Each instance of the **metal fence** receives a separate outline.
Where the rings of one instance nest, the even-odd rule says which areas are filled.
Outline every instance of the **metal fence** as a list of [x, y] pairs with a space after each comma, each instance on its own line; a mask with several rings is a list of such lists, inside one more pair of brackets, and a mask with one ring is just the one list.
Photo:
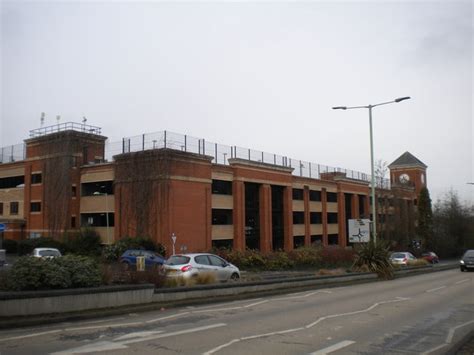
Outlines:
[[[163, 131], [124, 138], [120, 141], [113, 142], [105, 141], [105, 161], [113, 161], [113, 156], [118, 154], [148, 150], [166, 148], [210, 156], [213, 158], [211, 163], [229, 165], [229, 159], [236, 158], [278, 166], [293, 168], [292, 175], [297, 176], [318, 179], [325, 173], [341, 173], [347, 178], [371, 183], [371, 176], [362, 172], [310, 162], [279, 155], [236, 146], [224, 145], [207, 141], [203, 139], [167, 131]], [[25, 143], [0, 148], [0, 163], [19, 161], [25, 159]], [[68, 128], [81, 131], [85, 129], [95, 129], [99, 127], [66, 123], [59, 127], [58, 125], [32, 131], [36, 136], [44, 134], [55, 127], [55, 132]], [[390, 180], [377, 178], [375, 183], [378, 188], [390, 189]], [[100, 135], [100, 128], [93, 133]]]
[[59, 123], [55, 125], [48, 126], [39, 128], [38, 129], [30, 130], [30, 138], [38, 137], [57, 132], [64, 131], [72, 130], [74, 131], [100, 135], [101, 133], [101, 128], [99, 127], [88, 125], [84, 123], [66, 122], [64, 123]]
[[22, 144], [13, 145], [0, 148], [0, 163], [6, 163], [11, 162], [20, 161], [25, 159], [26, 151], [26, 147], [24, 143], [20, 143]]
[[[118, 142], [108, 143], [106, 147], [106, 158], [112, 160], [113, 155], [146, 150], [166, 148], [210, 156], [213, 158], [211, 163], [229, 165], [229, 159], [236, 158], [278, 166], [293, 168], [292, 174], [296, 176], [320, 179], [322, 174], [327, 173], [340, 173], [347, 178], [357, 180], [371, 182], [371, 176], [362, 172], [319, 164], [261, 151], [235, 146], [224, 145], [207, 141], [203, 139], [167, 131], [161, 131], [142, 135], [123, 138], [122, 142]], [[390, 188], [390, 183], [388, 179], [376, 179], [376, 186], [382, 188]]]

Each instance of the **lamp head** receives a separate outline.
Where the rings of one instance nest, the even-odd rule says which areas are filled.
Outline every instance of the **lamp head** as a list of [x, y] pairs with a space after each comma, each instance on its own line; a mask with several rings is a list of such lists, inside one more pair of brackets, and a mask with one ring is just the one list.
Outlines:
[[399, 102], [410, 99], [412, 97], [406, 96], [408, 97], [401, 97], [394, 100], [394, 102], [398, 103]]
[[345, 110], [348, 108], [345, 106], [335, 106], [337, 107], [333, 107], [331, 108], [335, 110], [340, 109]]

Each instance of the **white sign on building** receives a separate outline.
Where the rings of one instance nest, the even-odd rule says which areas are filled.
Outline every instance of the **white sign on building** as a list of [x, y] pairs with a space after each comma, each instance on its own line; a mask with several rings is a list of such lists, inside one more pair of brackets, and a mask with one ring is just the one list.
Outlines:
[[354, 243], [366, 243], [370, 241], [370, 225], [371, 221], [368, 219], [349, 219], [348, 222], [349, 238], [349, 242]]

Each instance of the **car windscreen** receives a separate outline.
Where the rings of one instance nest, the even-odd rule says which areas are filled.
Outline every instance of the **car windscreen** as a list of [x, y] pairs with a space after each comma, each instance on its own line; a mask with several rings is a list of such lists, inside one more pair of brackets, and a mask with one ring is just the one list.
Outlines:
[[395, 253], [391, 255], [391, 258], [405, 258], [406, 256], [405, 254], [401, 253]]
[[466, 252], [463, 257], [465, 258], [468, 257], [474, 257], [474, 250], [470, 250], [466, 251]]
[[175, 255], [177, 256], [172, 256], [166, 261], [166, 265], [181, 265], [189, 263], [190, 259], [189, 257], [180, 255]]

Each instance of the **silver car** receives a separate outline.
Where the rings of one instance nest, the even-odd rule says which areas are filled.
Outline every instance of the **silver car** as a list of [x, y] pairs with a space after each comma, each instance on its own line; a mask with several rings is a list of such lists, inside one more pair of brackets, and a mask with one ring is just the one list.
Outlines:
[[414, 261], [417, 260], [415, 256], [409, 252], [396, 252], [391, 254], [390, 258], [391, 264], [396, 265], [407, 266], [410, 261]]
[[165, 272], [167, 277], [172, 278], [180, 277], [186, 279], [190, 279], [201, 274], [213, 274], [218, 281], [227, 281], [229, 280], [236, 281], [240, 279], [240, 272], [237, 267], [216, 255], [204, 253], [193, 253], [189, 254], [179, 254], [171, 256], [165, 263], [164, 266]]
[[63, 256], [62, 255], [61, 253], [58, 249], [54, 248], [35, 248], [32, 253], [31, 255], [34, 257], [42, 258], [46, 259], [50, 259]]

